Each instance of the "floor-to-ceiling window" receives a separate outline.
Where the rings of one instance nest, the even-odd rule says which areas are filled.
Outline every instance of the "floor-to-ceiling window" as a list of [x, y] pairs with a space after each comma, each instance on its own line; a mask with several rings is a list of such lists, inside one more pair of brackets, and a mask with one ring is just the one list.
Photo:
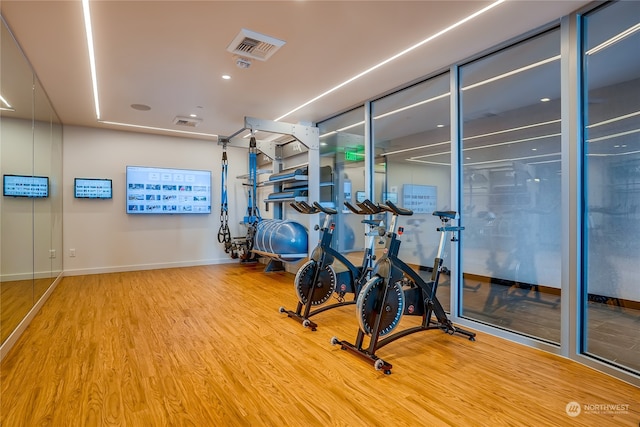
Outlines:
[[585, 235], [584, 244], [583, 341], [582, 352], [640, 373], [640, 287], [637, 282], [640, 275], [640, 149], [640, 29], [640, 2], [615, 2], [584, 17], [584, 134], [585, 171], [584, 175], [585, 201], [583, 222]]
[[[635, 379], [640, 371], [640, 289], [636, 282], [639, 275], [640, 189], [640, 11], [640, 2], [610, 2], [582, 16], [584, 33], [578, 34], [571, 28], [552, 28], [470, 60], [445, 73], [373, 99], [364, 106], [319, 123], [324, 164], [332, 164], [336, 172], [334, 202], [339, 209], [342, 200], [357, 201], [366, 196], [377, 202], [391, 201], [414, 211], [414, 216], [399, 218], [404, 229], [400, 257], [427, 278], [438, 242], [437, 221], [430, 212], [458, 206], [465, 229], [461, 234], [460, 255], [462, 270], [458, 306], [452, 315], [460, 321], [488, 325], [551, 344], [560, 352], [570, 348], [569, 356], [585, 360], [580, 354], [627, 370]], [[563, 193], [562, 185], [578, 176], [565, 165], [584, 153], [583, 176], [581, 248], [576, 242], [562, 242], [563, 228], [577, 223], [579, 217], [567, 217], [566, 200], [579, 192], [573, 187]], [[584, 82], [584, 106], [577, 106], [578, 98], [560, 95], [572, 92], [561, 87], [562, 64], [570, 62]], [[574, 141], [568, 133], [562, 138], [562, 124], [577, 108], [584, 110], [584, 141]], [[564, 281], [571, 266], [562, 263], [568, 245], [572, 254], [581, 250], [582, 282]], [[582, 65], [568, 59], [576, 52], [570, 41], [584, 36]], [[438, 299], [448, 310], [450, 291], [447, 274], [438, 290]], [[576, 328], [581, 340], [576, 353], [563, 337]], [[575, 307], [574, 290], [580, 290], [581, 318], [568, 317]], [[460, 200], [450, 178], [458, 176], [452, 165], [460, 166]], [[366, 148], [366, 118], [370, 118], [371, 151]], [[450, 247], [445, 260], [446, 268], [454, 267]], [[452, 146], [456, 155], [459, 141], [461, 158], [451, 156]], [[561, 46], [572, 53], [561, 59]], [[459, 84], [451, 97], [451, 80]], [[562, 157], [568, 140], [569, 155]], [[561, 305], [570, 308], [561, 315]], [[460, 119], [452, 111], [452, 100]]]
[[561, 273], [560, 250], [561, 203], [560, 72], [560, 30], [554, 29], [471, 62], [459, 68], [462, 152], [462, 201], [465, 229], [462, 242], [462, 258], [465, 288], [462, 294], [461, 312], [464, 317], [553, 343], [560, 343], [560, 289]]
[[[439, 233], [435, 230], [440, 224], [440, 220], [432, 215], [433, 210], [451, 210], [450, 100], [450, 82], [449, 73], [445, 73], [391, 94], [372, 102], [373, 140], [375, 153], [374, 180], [375, 200], [383, 203], [388, 201], [413, 211], [413, 216], [400, 217], [398, 225], [404, 228], [399, 257], [419, 272], [428, 281], [439, 241]], [[437, 295], [446, 310], [449, 306], [448, 275], [444, 274]], [[450, 270], [449, 246], [447, 247], [444, 265]]]

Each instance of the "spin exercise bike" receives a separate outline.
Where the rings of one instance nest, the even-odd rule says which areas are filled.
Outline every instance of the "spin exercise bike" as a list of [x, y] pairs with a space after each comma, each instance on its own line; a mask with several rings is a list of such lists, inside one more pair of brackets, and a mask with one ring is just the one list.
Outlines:
[[[380, 221], [366, 219], [361, 222], [369, 225], [369, 230], [366, 234], [367, 242], [360, 267], [355, 265], [341, 253], [331, 247], [335, 224], [331, 222], [332, 215], [337, 215], [337, 210], [321, 206], [317, 201], [311, 206], [304, 202], [293, 202], [289, 204], [297, 211], [303, 214], [325, 213], [325, 219], [322, 227], [316, 226], [316, 230], [321, 230], [321, 237], [309, 260], [298, 271], [294, 280], [294, 285], [298, 300], [297, 306], [295, 311], [290, 310], [280, 307], [279, 311], [300, 322], [303, 326], [315, 331], [318, 325], [308, 318], [327, 310], [356, 303], [356, 299], [362, 287], [369, 278], [375, 258], [374, 247], [376, 238], [384, 235], [385, 231]], [[382, 212], [378, 207], [363, 209], [363, 205], [359, 203], [360, 210], [347, 202], [343, 204], [354, 213], [361, 215], [370, 215]], [[318, 306], [325, 303], [336, 292], [337, 303], [311, 310], [313, 306]], [[336, 259], [346, 267], [345, 271], [336, 272], [333, 266]], [[345, 300], [345, 294], [354, 294], [353, 300]]]
[[[380, 370], [387, 374], [391, 373], [392, 365], [375, 355], [380, 348], [398, 339], [413, 333], [433, 329], [439, 329], [451, 335], [457, 333], [467, 336], [469, 340], [475, 341], [475, 333], [454, 326], [436, 296], [437, 287], [442, 267], [446, 235], [452, 233], [452, 241], [456, 240], [455, 233], [461, 231], [464, 227], [448, 225], [449, 221], [459, 218], [455, 211], [437, 211], [432, 214], [440, 218], [443, 225], [436, 230], [441, 233], [440, 240], [431, 275], [431, 280], [427, 282], [422, 279], [419, 274], [398, 257], [401, 242], [397, 237], [403, 233], [403, 227], [399, 227], [396, 234], [397, 220], [399, 216], [411, 216], [413, 211], [395, 206], [392, 202], [388, 201], [384, 204], [374, 205], [368, 200], [364, 204], [379, 208], [392, 214], [387, 233], [385, 253], [376, 263], [371, 276], [358, 295], [356, 305], [359, 328], [355, 344], [340, 340], [336, 337], [331, 338], [331, 345], [340, 345], [343, 350], [347, 350], [371, 363], [376, 370]], [[399, 323], [403, 315], [422, 316], [422, 325], [405, 329], [381, 339], [380, 338], [391, 333]], [[365, 335], [370, 336], [369, 345], [365, 348], [364, 343]], [[437, 321], [431, 321], [434, 314]]]

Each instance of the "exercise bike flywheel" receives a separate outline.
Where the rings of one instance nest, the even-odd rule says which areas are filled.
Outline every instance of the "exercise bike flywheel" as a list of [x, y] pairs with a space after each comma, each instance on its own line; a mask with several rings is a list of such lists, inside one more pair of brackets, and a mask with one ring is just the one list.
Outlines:
[[314, 289], [311, 298], [311, 305], [320, 305], [327, 301], [336, 290], [336, 284], [337, 280], [335, 271], [331, 265], [325, 264], [323, 268], [319, 271], [318, 277], [316, 283], [312, 283], [314, 279], [315, 272], [318, 265], [315, 260], [309, 260], [297, 271], [294, 281], [295, 289], [299, 300], [303, 305], [307, 303], [310, 289], [313, 285]]
[[[393, 331], [400, 321], [404, 308], [404, 294], [401, 282], [396, 282], [390, 287], [386, 286], [383, 279], [378, 276], [374, 276], [363, 287], [357, 299], [356, 308], [360, 329], [367, 335], [371, 335], [374, 331], [377, 316], [380, 314], [380, 322], [378, 335], [383, 336]], [[384, 305], [378, 313], [378, 307], [383, 297], [386, 291], [386, 300]]]

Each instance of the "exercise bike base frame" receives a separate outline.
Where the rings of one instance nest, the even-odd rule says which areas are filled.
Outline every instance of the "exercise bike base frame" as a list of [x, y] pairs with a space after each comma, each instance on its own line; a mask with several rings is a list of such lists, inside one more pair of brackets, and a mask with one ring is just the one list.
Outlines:
[[304, 305], [299, 302], [296, 311], [284, 309], [280, 311], [285, 314], [289, 317], [297, 321], [302, 324], [306, 327], [313, 331], [316, 331], [318, 325], [309, 318], [313, 316], [334, 308], [356, 304], [356, 299], [340, 302], [320, 307], [309, 313], [305, 316], [301, 314]]
[[367, 351], [357, 346], [346, 341], [341, 341], [339, 340], [335, 342], [336, 345], [340, 345], [342, 350], [345, 350], [354, 355], [364, 360], [369, 363], [377, 370], [381, 371], [386, 375], [391, 375], [392, 364], [385, 361], [374, 354]]

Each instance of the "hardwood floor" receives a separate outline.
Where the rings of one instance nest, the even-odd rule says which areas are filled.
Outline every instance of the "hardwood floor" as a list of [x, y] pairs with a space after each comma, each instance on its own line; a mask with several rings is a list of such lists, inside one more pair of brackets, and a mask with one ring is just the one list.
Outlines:
[[4, 342], [11, 334], [24, 318], [38, 300], [47, 290], [54, 280], [54, 278], [33, 278], [35, 279], [0, 282], [0, 343]]
[[[350, 354], [330, 345], [332, 335], [353, 342], [358, 328], [352, 305], [314, 316], [319, 328], [314, 333], [277, 311], [280, 306], [294, 309], [296, 300], [291, 273], [263, 273], [263, 265], [247, 266], [235, 264], [70, 277], [66, 276], [1, 365], [0, 421], [2, 426], [286, 426], [534, 426], [638, 426], [640, 421], [640, 389], [560, 357], [480, 333], [476, 342], [436, 331], [422, 332], [401, 339], [381, 349], [379, 355], [393, 364], [393, 373], [387, 376]], [[565, 409], [570, 402], [578, 402], [583, 413], [571, 418]], [[404, 318], [400, 327], [415, 323], [418, 319]]]

